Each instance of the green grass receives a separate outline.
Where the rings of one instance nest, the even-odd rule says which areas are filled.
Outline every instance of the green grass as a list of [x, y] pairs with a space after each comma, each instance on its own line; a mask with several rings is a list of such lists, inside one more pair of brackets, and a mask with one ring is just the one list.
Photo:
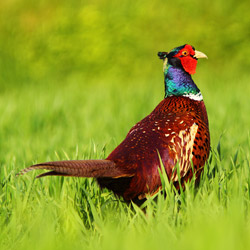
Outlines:
[[[99, 1], [13, 0], [0, 1], [0, 190], [0, 249], [101, 249], [105, 250], [120, 249], [206, 249], [250, 249], [250, 191], [249, 154], [250, 142], [249, 133], [250, 115], [249, 95], [250, 91], [249, 76], [249, 1], [223, 0], [213, 1], [183, 0], [169, 1], [111, 1], [103, 0]], [[185, 193], [177, 194], [165, 179], [166, 200], [160, 193], [157, 201], [148, 200], [146, 216], [137, 206], [128, 206], [107, 190], [101, 190], [93, 179], [50, 177], [36, 180], [33, 172], [16, 178], [16, 173], [34, 163], [53, 160], [74, 159], [104, 159], [123, 139], [131, 126], [151, 112], [164, 96], [162, 62], [155, 56], [158, 51], [166, 51], [188, 42], [209, 56], [209, 60], [199, 60], [195, 80], [202, 92], [208, 112], [211, 136], [211, 157], [197, 188], [191, 182], [187, 184]]]

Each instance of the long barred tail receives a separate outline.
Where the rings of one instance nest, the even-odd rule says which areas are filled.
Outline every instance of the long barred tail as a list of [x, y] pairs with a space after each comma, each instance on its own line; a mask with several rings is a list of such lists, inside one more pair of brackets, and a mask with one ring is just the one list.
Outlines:
[[103, 177], [108, 177], [112, 178], [127, 177], [132, 175], [125, 173], [120, 169], [116, 165], [113, 161], [107, 160], [69, 160], [65, 161], [58, 161], [42, 163], [34, 165], [22, 170], [18, 175], [22, 175], [30, 171], [42, 169], [51, 171], [45, 172], [35, 177], [37, 178], [48, 176], [64, 176], [87, 177], [96, 177], [94, 178]]

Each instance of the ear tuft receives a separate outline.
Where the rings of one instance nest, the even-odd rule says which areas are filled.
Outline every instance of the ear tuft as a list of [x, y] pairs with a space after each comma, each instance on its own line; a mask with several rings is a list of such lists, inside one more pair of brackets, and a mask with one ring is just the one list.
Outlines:
[[164, 59], [167, 58], [168, 54], [168, 52], [158, 52], [158, 56], [160, 59]]

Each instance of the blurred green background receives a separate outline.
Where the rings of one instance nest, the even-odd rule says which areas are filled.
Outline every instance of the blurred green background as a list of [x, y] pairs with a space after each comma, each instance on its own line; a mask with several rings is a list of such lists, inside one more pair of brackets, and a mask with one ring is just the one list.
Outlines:
[[[212, 74], [221, 74], [221, 71], [230, 74], [237, 71], [241, 75], [250, 68], [250, 49], [249, 42], [250, 34], [249, 1], [224, 0], [212, 1], [202, 1], [197, 0], [187, 1], [178, 0], [174, 1], [131, 1], [112, 1], [102, 0], [90, 1], [22, 0], [1, 0], [0, 5], [0, 83], [1, 89], [31, 84], [45, 84], [45, 83], [62, 85], [73, 79], [79, 81], [83, 79], [98, 79], [106, 77], [114, 77], [121, 80], [123, 78], [131, 80], [137, 77], [158, 79], [160, 64], [156, 54], [160, 50], [169, 50], [177, 46], [187, 43], [191, 44], [208, 55], [210, 61], [206, 68]], [[127, 84], [124, 80], [118, 84]]]
[[[34, 242], [38, 242], [36, 249], [66, 249], [83, 247], [87, 249], [146, 249], [167, 249], [199, 249], [246, 249], [250, 247], [249, 233], [250, 193], [249, 151], [250, 140], [249, 136], [250, 112], [249, 98], [250, 92], [250, 28], [249, 1], [224, 0], [210, 1], [192, 0], [188, 1], [132, 0], [117, 1], [99, 0], [74, 1], [44, 0], [0, 0], [0, 196], [0, 249], [33, 249]], [[114, 147], [124, 138], [130, 127], [151, 112], [164, 96], [162, 63], [157, 56], [157, 51], [167, 51], [186, 42], [208, 55], [209, 60], [199, 60], [194, 80], [202, 91], [209, 117], [213, 160], [209, 168], [205, 168], [204, 178], [198, 189], [190, 188], [180, 197], [174, 194], [154, 207], [155, 215], [144, 216], [139, 210], [132, 210], [119, 201], [107, 190], [101, 190], [92, 179], [62, 178], [45, 178], [34, 182], [34, 173], [16, 179], [15, 174], [21, 169], [34, 163], [62, 159], [72, 159], [105, 158]]]
[[[250, 61], [250, 34], [249, 1], [224, 0], [212, 1], [202, 1], [197, 0], [187, 1], [162, 1], [158, 0], [152, 1], [115, 1], [99, 0], [95, 1], [17, 0], [1, 0], [0, 5], [0, 94], [3, 102], [23, 110], [29, 107], [31, 113], [37, 113], [36, 102], [46, 102], [51, 106], [45, 95], [55, 98], [54, 105], [64, 113], [66, 103], [65, 96], [71, 96], [75, 102], [73, 110], [77, 107], [82, 109], [86, 108], [91, 110], [93, 104], [87, 105], [87, 100], [84, 95], [97, 99], [103, 95], [101, 102], [108, 102], [107, 98], [126, 98], [126, 104], [130, 103], [131, 96], [136, 95], [138, 105], [143, 105], [144, 110], [132, 120], [124, 120], [127, 131], [132, 124], [150, 112], [163, 96], [163, 86], [162, 63], [156, 55], [158, 51], [168, 51], [177, 46], [188, 43], [208, 55], [209, 61], [199, 61], [196, 75], [194, 77], [203, 94], [212, 121], [211, 126], [214, 131], [216, 143], [229, 122], [228, 117], [233, 116], [234, 120], [241, 119], [244, 114], [250, 111], [247, 106], [249, 89], [248, 84]], [[107, 120], [115, 113], [105, 112], [105, 105], [100, 105], [90, 114], [98, 116], [101, 112], [106, 114], [102, 117]], [[129, 112], [132, 117], [134, 111], [124, 106], [121, 101], [121, 105], [116, 104], [117, 112]], [[233, 115], [228, 105], [242, 107], [242, 112]], [[247, 131], [239, 123], [230, 125], [243, 130], [245, 138]], [[94, 118], [91, 122], [94, 132], [99, 127]], [[81, 119], [87, 119], [83, 111]], [[96, 135], [93, 131], [89, 139]], [[66, 112], [65, 117], [71, 116]], [[24, 118], [20, 117], [20, 124]], [[119, 139], [125, 135], [124, 131]], [[11, 129], [8, 124], [9, 134]], [[85, 134], [90, 134], [87, 129]]]
[[[110, 145], [109, 151], [122, 140], [131, 126], [150, 112], [163, 97], [163, 84], [162, 63], [157, 56], [157, 51], [168, 51], [177, 46], [188, 43], [208, 55], [209, 60], [200, 60], [194, 79], [202, 91], [208, 110], [213, 145], [217, 145], [220, 137], [225, 131], [226, 148], [232, 148], [246, 142], [249, 127], [247, 115], [250, 111], [249, 104], [250, 30], [249, 1], [224, 0], [212, 1], [202, 1], [197, 0], [187, 1], [140, 1], [115, 1], [99, 0], [95, 1], [4, 0], [0, 2], [0, 89], [2, 120], [2, 127], [0, 135], [0, 144], [3, 155], [12, 151], [16, 155], [16, 149], [9, 141], [20, 146], [27, 155], [30, 149], [29, 161], [34, 160], [34, 149], [37, 156], [51, 149], [58, 150], [58, 145], [67, 150], [66, 140], [70, 140], [71, 149], [80, 143], [83, 147], [93, 139], [102, 145]], [[51, 127], [52, 131], [49, 141], [45, 140]], [[71, 137], [63, 140], [55, 139], [64, 137], [67, 133]], [[109, 143], [111, 138], [115, 138], [115, 144]], [[29, 133], [34, 129], [37, 133]], [[121, 121], [121, 125], [116, 121]]]

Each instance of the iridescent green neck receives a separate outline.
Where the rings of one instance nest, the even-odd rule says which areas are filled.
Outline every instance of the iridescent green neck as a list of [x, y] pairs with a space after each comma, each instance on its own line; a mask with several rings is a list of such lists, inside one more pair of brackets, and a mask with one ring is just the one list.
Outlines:
[[200, 91], [192, 79], [190, 74], [189, 74], [182, 69], [178, 67], [175, 67], [171, 65], [167, 65], [169, 66], [164, 69], [165, 87], [165, 98], [171, 96], [183, 96], [188, 97], [194, 100], [201, 101], [203, 98], [200, 92]]

